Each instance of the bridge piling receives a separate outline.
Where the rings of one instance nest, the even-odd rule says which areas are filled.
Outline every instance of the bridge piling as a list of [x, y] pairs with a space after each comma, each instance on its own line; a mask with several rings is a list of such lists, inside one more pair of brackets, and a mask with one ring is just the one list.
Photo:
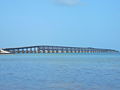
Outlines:
[[22, 54], [27, 53], [92, 53], [90, 54], [99, 53], [118, 53], [119, 51], [108, 49], [102, 49], [92, 48], [88, 48], [74, 47], [70, 47], [56, 46], [32, 46], [28, 47], [24, 47], [12, 48], [8, 48], [2, 49], [9, 52], [17, 54], [16, 53], [20, 54], [18, 53], [24, 53]]

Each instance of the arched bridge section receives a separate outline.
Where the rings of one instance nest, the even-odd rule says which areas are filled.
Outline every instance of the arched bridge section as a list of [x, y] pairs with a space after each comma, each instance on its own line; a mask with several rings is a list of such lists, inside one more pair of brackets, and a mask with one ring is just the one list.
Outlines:
[[24, 47], [10, 48], [4, 48], [3, 50], [7, 51], [14, 54], [23, 53], [117, 53], [118, 51], [110, 49], [104, 49], [92, 48], [88, 47], [88, 48], [77, 47], [73, 47], [59, 46], [48, 46], [42, 45], [44, 46], [32, 46]]

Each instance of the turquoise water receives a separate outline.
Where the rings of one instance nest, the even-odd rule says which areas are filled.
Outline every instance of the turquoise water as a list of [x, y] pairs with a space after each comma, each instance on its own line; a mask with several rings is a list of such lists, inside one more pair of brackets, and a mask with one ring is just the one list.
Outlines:
[[17, 54], [19, 55], [0, 55], [0, 90], [120, 90], [120, 55], [92, 55], [64, 54], [38, 54], [34, 55], [34, 54], [21, 55]]

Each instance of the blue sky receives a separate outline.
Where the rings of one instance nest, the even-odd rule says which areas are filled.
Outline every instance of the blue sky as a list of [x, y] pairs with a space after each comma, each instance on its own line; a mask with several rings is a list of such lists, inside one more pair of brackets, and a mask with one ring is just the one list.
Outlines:
[[104, 48], [108, 48], [120, 50], [120, 40], [119, 42], [120, 36], [120, 0], [80, 0], [82, 1], [76, 0], [0, 0], [0, 36], [1, 36], [0, 40], [1, 44], [0, 43], [0, 48], [9, 47], [29, 46], [34, 45], [53, 45], [72, 46], [89, 47]]

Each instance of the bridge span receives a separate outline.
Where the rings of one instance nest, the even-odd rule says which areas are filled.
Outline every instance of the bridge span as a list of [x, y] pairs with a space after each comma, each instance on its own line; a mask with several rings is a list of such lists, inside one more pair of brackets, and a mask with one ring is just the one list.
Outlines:
[[24, 47], [10, 48], [2, 48], [2, 50], [15, 54], [21, 53], [25, 54], [23, 53], [117, 53], [120, 52], [115, 50], [109, 49], [105, 49], [93, 48], [89, 47], [85, 48], [81, 47], [73, 47], [59, 46], [52, 46], [43, 45], [39, 46], [32, 46]]

